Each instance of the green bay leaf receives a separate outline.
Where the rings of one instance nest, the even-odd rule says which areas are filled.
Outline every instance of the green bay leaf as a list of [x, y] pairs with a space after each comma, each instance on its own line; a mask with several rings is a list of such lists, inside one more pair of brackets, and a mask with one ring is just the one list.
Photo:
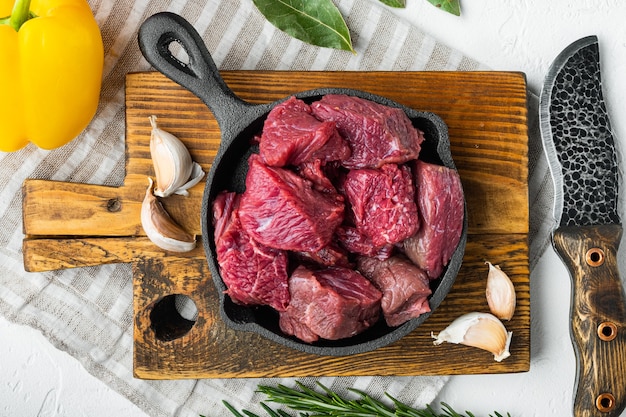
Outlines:
[[460, 0], [427, 0], [432, 4], [440, 8], [445, 11], [457, 16], [460, 16]]
[[331, 0], [253, 0], [254, 4], [270, 23], [287, 34], [308, 44], [354, 52], [350, 35], [348, 28], [340, 12]]
[[378, 0], [382, 3], [388, 6], [396, 8], [405, 8], [406, 6], [406, 0]]

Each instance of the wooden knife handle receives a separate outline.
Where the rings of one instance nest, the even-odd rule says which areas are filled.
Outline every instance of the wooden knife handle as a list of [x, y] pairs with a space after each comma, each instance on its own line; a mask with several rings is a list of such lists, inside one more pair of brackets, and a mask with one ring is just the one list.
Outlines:
[[617, 253], [623, 229], [620, 225], [601, 225], [603, 226], [565, 227], [556, 229], [553, 235], [553, 242], [555, 249], [564, 262], [570, 273], [572, 281], [571, 314], [571, 335], [577, 362], [577, 369], [574, 390], [574, 417], [616, 417], [621, 414], [626, 404], [626, 299], [617, 264]]

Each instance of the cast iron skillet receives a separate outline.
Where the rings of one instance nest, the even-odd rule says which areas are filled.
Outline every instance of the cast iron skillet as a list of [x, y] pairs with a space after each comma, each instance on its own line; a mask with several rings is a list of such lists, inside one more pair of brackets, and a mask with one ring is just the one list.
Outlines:
[[[350, 338], [334, 341], [321, 340], [313, 344], [305, 343], [282, 333], [278, 325], [278, 314], [269, 307], [248, 307], [235, 304], [224, 293], [226, 288], [221, 278], [216, 257], [211, 205], [216, 195], [223, 190], [244, 192], [248, 156], [256, 150], [249, 144], [253, 135], [260, 132], [266, 115], [274, 106], [288, 97], [270, 104], [254, 105], [239, 99], [223, 80], [201, 37], [189, 22], [180, 16], [169, 12], [162, 12], [149, 17], [142, 25], [139, 31], [139, 45], [144, 56], [154, 68], [198, 96], [213, 113], [221, 130], [221, 144], [207, 177], [201, 211], [202, 239], [212, 277], [220, 298], [221, 316], [227, 325], [238, 330], [255, 332], [273, 341], [304, 352], [322, 355], [342, 356], [370, 351], [397, 341], [423, 323], [431, 313], [422, 315], [395, 328], [387, 327], [383, 320], [361, 334]], [[416, 127], [426, 134], [419, 159], [455, 168], [450, 151], [447, 126], [439, 117], [431, 113], [415, 111], [386, 98], [358, 90], [330, 88], [297, 92], [295, 96], [309, 103], [318, 100], [325, 94], [343, 94], [356, 96], [386, 105], [403, 109]], [[467, 233], [466, 215], [461, 240], [442, 276], [432, 283], [433, 293], [430, 300], [431, 310], [435, 310], [449, 292], [459, 270], [465, 248]], [[188, 56], [190, 62], [182, 62], [171, 53], [170, 46], [174, 42], [180, 44]]]

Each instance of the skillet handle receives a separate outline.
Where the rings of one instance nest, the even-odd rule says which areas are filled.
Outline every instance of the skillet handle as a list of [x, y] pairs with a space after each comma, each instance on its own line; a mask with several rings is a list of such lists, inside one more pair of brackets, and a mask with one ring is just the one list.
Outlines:
[[[191, 24], [181, 16], [170, 12], [161, 12], [148, 17], [141, 26], [138, 33], [139, 47], [146, 60], [158, 71], [190, 91], [201, 99], [213, 113], [218, 122], [236, 120], [238, 113], [244, 108], [252, 105], [238, 98], [223, 80], [204, 42], [199, 34]], [[183, 62], [174, 56], [169, 48], [172, 42], [177, 42], [184, 50], [189, 58], [189, 63]]]

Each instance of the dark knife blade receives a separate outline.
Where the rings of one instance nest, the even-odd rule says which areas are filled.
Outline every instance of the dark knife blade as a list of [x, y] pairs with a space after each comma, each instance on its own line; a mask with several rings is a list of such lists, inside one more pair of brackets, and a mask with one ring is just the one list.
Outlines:
[[572, 285], [570, 330], [577, 362], [576, 380], [574, 386], [574, 416], [618, 417], [626, 407], [626, 299], [617, 264], [617, 253], [622, 234], [621, 222], [618, 211], [619, 170], [614, 140], [602, 92], [598, 41], [594, 35], [576, 41], [559, 54], [546, 77], [540, 98], [540, 126], [543, 143], [555, 187], [554, 211], [556, 226], [552, 234], [552, 244], [570, 273]]

